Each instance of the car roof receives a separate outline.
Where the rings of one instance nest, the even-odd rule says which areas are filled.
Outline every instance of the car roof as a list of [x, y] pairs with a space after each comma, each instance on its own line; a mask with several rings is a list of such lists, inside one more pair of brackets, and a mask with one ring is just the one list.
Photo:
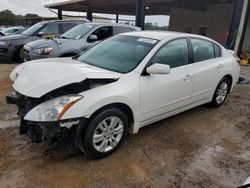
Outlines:
[[199, 35], [192, 34], [179, 32], [167, 31], [139, 31], [135, 32], [132, 32], [119, 34], [122, 35], [132, 36], [148, 38], [159, 40], [162, 40], [169, 37], [194, 37], [208, 40], [213, 41], [212, 39]]
[[90, 22], [86, 22], [88, 23], [83, 23], [86, 24], [96, 26], [118, 26], [125, 27], [134, 28], [135, 30], [135, 28], [139, 30], [141, 28], [134, 26], [133, 26], [126, 24], [112, 23], [104, 23]]
[[7, 29], [5, 30], [10, 29], [24, 29], [24, 27], [20, 26], [15, 26], [14, 27], [2, 28], [3, 29]]
[[88, 21], [86, 20], [51, 20], [47, 21], [42, 21], [37, 23], [43, 24], [52, 23], [59, 22], [60, 24], [60, 22], [64, 23], [71, 22], [80, 22], [84, 23], [87, 22], [88, 24]]

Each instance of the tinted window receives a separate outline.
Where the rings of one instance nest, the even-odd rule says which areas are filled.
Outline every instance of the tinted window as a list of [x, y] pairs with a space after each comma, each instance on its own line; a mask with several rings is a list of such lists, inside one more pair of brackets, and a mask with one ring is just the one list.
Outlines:
[[191, 43], [193, 48], [194, 60], [196, 62], [202, 61], [210, 59], [215, 58], [214, 48], [212, 43], [204, 40], [196, 39], [191, 39]]
[[76, 26], [76, 24], [74, 23], [64, 23], [59, 25], [63, 28], [62, 29], [61, 33], [65, 33], [66, 32], [72, 28]]
[[166, 64], [170, 66], [170, 68], [173, 68], [188, 64], [188, 51], [187, 40], [185, 39], [179, 39], [168, 43], [159, 50], [152, 59], [151, 62], [153, 64], [158, 63], [162, 64]]
[[129, 72], [135, 68], [142, 60], [152, 48], [156, 45], [158, 41], [156, 40], [138, 37], [128, 36], [121, 36], [117, 35], [117, 36], [105, 41], [98, 44], [92, 48], [91, 48], [81, 55], [77, 60], [91, 65], [118, 72], [125, 73]]
[[220, 57], [221, 55], [221, 50], [219, 46], [215, 44], [214, 43], [215, 56], [216, 57]]
[[47, 25], [38, 32], [42, 32], [46, 35], [53, 34], [59, 34], [59, 31], [58, 24], [54, 23], [56, 24], [49, 24]]
[[125, 27], [119, 27], [121, 26], [117, 27], [118, 26], [114, 27], [114, 33], [117, 34], [128, 32], [132, 31], [132, 29]]
[[112, 27], [102, 27], [98, 29], [92, 33], [92, 34], [97, 36], [98, 40], [102, 40], [107, 38], [113, 35]]

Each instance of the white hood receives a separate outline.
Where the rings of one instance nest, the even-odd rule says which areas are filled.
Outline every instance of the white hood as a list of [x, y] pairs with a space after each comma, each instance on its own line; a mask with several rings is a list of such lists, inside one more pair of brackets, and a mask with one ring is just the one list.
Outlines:
[[13, 88], [18, 92], [26, 96], [35, 98], [39, 98], [49, 92], [66, 85], [73, 83], [77, 83], [82, 81], [88, 78], [93, 79], [117, 79], [122, 75], [119, 73], [113, 72], [76, 61], [70, 58], [55, 58], [51, 59], [45, 59], [27, 62], [20, 65], [14, 69], [10, 75], [10, 79], [14, 81]]

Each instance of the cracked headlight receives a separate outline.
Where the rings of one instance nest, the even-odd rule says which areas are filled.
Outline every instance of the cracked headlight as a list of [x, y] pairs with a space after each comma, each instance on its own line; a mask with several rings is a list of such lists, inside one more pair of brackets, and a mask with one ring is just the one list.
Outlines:
[[77, 95], [69, 95], [61, 97], [53, 99], [52, 99], [41, 104], [32, 109], [25, 117], [24, 119], [27, 120], [37, 122], [50, 122], [59, 121], [66, 111], [77, 102], [81, 99], [83, 98], [83, 96]]
[[53, 47], [50, 47], [48, 48], [35, 49], [34, 51], [35, 53], [41, 55], [46, 55], [50, 54], [53, 50]]

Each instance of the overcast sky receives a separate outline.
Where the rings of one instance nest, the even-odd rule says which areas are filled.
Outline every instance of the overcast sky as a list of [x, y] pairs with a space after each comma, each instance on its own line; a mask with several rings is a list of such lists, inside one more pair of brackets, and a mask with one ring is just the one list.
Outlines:
[[[24, 15], [28, 13], [33, 13], [37, 14], [41, 16], [56, 16], [55, 14], [50, 11], [46, 8], [43, 7], [45, 6], [43, 5], [52, 3], [66, 1], [64, 0], [1, 0], [0, 11], [3, 10], [8, 9], [15, 13], [15, 14], [19, 14]], [[146, 22], [149, 22], [158, 23], [158, 25], [168, 25], [169, 21], [169, 17], [167, 16], [149, 16], [151, 17], [146, 17]], [[134, 19], [134, 17], [130, 16], [123, 16], [120, 18], [125, 19]], [[103, 15], [101, 16], [114, 18], [114, 16], [104, 14], [106, 15]], [[74, 14], [78, 15], [82, 15], [83, 14], [77, 13]], [[66, 13], [66, 14], [71, 14], [73, 13], [67, 12]], [[65, 13], [64, 11], [63, 14], [65, 14]]]

